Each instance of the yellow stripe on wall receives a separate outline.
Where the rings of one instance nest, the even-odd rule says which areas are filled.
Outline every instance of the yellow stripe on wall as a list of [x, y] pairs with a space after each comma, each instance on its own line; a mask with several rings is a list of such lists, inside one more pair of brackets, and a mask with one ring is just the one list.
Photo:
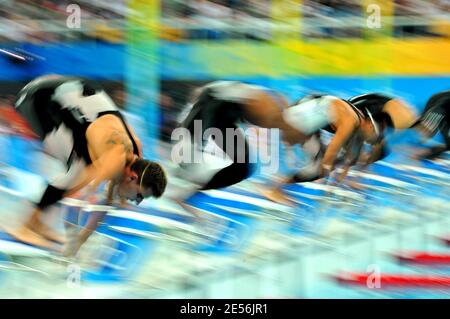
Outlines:
[[450, 41], [446, 39], [416, 39], [394, 40], [387, 38], [380, 38], [369, 40], [318, 40], [307, 42], [303, 42], [299, 40], [288, 40], [280, 41], [275, 44], [267, 43], [256, 43], [239, 41], [201, 42], [191, 43], [192, 49], [190, 56], [184, 63], [191, 63], [209, 70], [213, 75], [222, 76], [247, 76], [262, 75], [273, 76], [296, 75], [362, 75], [366, 76], [375, 75], [419, 75], [450, 74]]

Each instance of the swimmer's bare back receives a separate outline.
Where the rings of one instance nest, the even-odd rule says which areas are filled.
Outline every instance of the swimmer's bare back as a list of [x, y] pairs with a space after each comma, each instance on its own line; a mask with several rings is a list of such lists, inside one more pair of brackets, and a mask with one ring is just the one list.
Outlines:
[[284, 98], [280, 99], [275, 98], [273, 95], [265, 91], [259, 90], [255, 91], [244, 106], [245, 110], [246, 120], [254, 125], [265, 128], [277, 128], [281, 130], [286, 141], [292, 144], [301, 143], [306, 140], [306, 136], [286, 122], [283, 117], [283, 111], [288, 105], [287, 101]]
[[105, 152], [116, 146], [122, 146], [127, 158], [133, 155], [133, 146], [132, 142], [128, 136], [125, 127], [119, 118], [114, 115], [104, 115], [93, 122], [86, 131], [86, 136], [88, 143], [88, 150], [92, 160], [94, 162], [100, 158]]

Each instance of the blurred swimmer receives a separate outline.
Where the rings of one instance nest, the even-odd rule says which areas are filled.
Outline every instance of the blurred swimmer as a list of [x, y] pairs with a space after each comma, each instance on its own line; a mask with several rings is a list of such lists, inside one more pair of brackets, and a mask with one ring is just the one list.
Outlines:
[[[223, 150], [232, 160], [232, 164], [222, 169], [213, 175], [211, 179], [199, 187], [200, 190], [216, 189], [226, 187], [237, 183], [249, 177], [253, 170], [253, 165], [249, 159], [249, 148], [247, 140], [243, 133], [237, 129], [239, 124], [246, 123], [264, 128], [275, 128], [280, 130], [285, 141], [290, 144], [294, 144], [305, 141], [306, 136], [287, 122], [283, 117], [282, 111], [287, 105], [286, 99], [279, 94], [261, 86], [256, 86], [234, 81], [217, 81], [208, 84], [196, 91], [193, 101], [186, 117], [182, 122], [181, 127], [189, 131], [191, 139], [191, 144], [194, 148], [195, 141], [200, 141], [199, 146], [203, 152], [207, 138], [212, 137], [217, 146]], [[189, 163], [181, 163], [181, 167], [187, 171], [190, 167]], [[214, 130], [223, 137], [221, 141], [212, 133]], [[201, 130], [196, 132], [196, 123], [201, 123]]]
[[436, 158], [444, 152], [450, 150], [450, 91], [443, 91], [432, 96], [428, 101], [419, 119], [412, 127], [420, 132], [423, 138], [427, 140], [436, 135], [439, 131], [443, 138], [445, 144], [431, 147], [425, 151], [418, 153], [415, 157], [419, 159], [429, 159]]
[[[108, 192], [110, 196], [114, 193], [123, 200], [131, 200], [139, 204], [143, 199], [151, 196], [160, 197], [164, 192], [167, 182], [165, 172], [159, 164], [141, 158], [142, 154], [142, 146], [131, 128], [126, 122], [113, 101], [97, 83], [82, 78], [53, 75], [40, 77], [27, 84], [20, 92], [15, 105], [16, 109], [27, 121], [42, 142], [44, 151], [61, 162], [66, 168], [66, 174], [48, 185], [31, 216], [21, 228], [8, 231], [19, 240], [39, 246], [50, 247], [51, 243], [47, 240], [62, 242], [61, 238], [51, 229], [41, 222], [41, 213], [64, 197], [73, 195], [83, 189], [88, 197], [93, 195], [102, 183], [110, 180]], [[82, 236], [84, 241], [93, 230], [87, 230]]]
[[[342, 150], [345, 154], [344, 158], [344, 174], [339, 178], [342, 180], [349, 168], [357, 162], [364, 143], [377, 144], [381, 136], [378, 124], [371, 118], [367, 117], [359, 110], [349, 102], [334, 96], [326, 95], [309, 95], [285, 110], [283, 115], [287, 122], [309, 137], [302, 147], [310, 159], [310, 164], [300, 170], [293, 176], [284, 179], [269, 191], [264, 191], [265, 196], [275, 201], [288, 203], [280, 187], [287, 183], [295, 183], [312, 181], [329, 176], [330, 172], [334, 170], [335, 166], [339, 162], [338, 156]], [[334, 134], [329, 144], [325, 147], [320, 139], [320, 130], [325, 130]]]

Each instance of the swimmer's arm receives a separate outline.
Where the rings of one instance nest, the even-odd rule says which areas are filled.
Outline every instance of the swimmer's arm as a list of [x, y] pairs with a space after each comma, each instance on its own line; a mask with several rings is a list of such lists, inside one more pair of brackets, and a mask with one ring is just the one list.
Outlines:
[[124, 208], [128, 207], [128, 203], [127, 203], [126, 199], [125, 199], [121, 197], [120, 196], [120, 200], [119, 203], [120, 207]]
[[[126, 165], [126, 154], [132, 151], [132, 148], [123, 136], [124, 135], [115, 131], [114, 130], [105, 142], [108, 148], [101, 156], [84, 170], [75, 184], [76, 185], [67, 191], [66, 196], [68, 196], [80, 190], [89, 184], [90, 186], [89, 192], [91, 193], [95, 192], [98, 187], [103, 181], [110, 180], [118, 176]], [[95, 154], [98, 147], [104, 148], [106, 145], [100, 145], [96, 143], [92, 143], [92, 147]]]
[[[114, 202], [114, 187], [119, 183], [116, 181], [110, 181], [108, 184], [107, 191], [106, 196], [107, 194], [107, 203], [108, 205], [112, 205]], [[120, 207], [125, 207], [127, 206], [127, 202], [125, 198], [118, 196], [119, 198], [119, 203]]]
[[356, 121], [353, 121], [339, 125], [337, 130], [334, 136], [329, 144], [327, 148], [324, 156], [321, 163], [321, 175], [327, 174], [332, 170], [335, 163], [336, 158], [339, 152], [343, 146], [351, 136], [355, 129], [356, 125]]
[[[97, 170], [93, 181], [92, 188], [95, 189], [105, 180], [112, 180], [118, 176], [126, 166], [126, 155], [133, 152], [132, 146], [128, 138], [124, 136], [121, 132], [113, 131], [106, 141], [106, 151], [92, 164]], [[95, 147], [99, 145], [93, 145], [94, 152], [95, 154]], [[105, 145], [101, 145], [103, 149]]]
[[360, 158], [364, 156], [364, 153], [362, 152], [363, 144], [361, 143], [357, 143], [359, 144], [355, 146], [353, 145], [348, 145], [345, 154], [344, 164], [342, 170], [343, 171], [338, 174], [337, 173], [336, 181], [340, 183], [344, 181], [344, 180], [347, 176], [350, 169], [353, 166], [357, 163]]
[[113, 179], [115, 177], [122, 171], [126, 163], [126, 154], [123, 147], [119, 146], [116, 146], [108, 151], [92, 164], [87, 167], [80, 175], [81, 176], [75, 184], [75, 186], [69, 189], [65, 194], [65, 196], [69, 196], [89, 185], [89, 193], [91, 194], [95, 192], [100, 184], [104, 181]]
[[96, 190], [99, 185], [104, 181], [113, 179], [123, 170], [126, 165], [126, 152], [125, 148], [121, 145], [117, 145], [109, 150], [96, 161], [92, 164], [97, 168], [96, 172], [93, 177], [91, 186], [92, 190]]
[[336, 131], [327, 148], [321, 163], [321, 176], [326, 176], [333, 170], [337, 156], [344, 145], [354, 133], [359, 121], [353, 110], [351, 110], [347, 103], [342, 100], [336, 100], [330, 105], [334, 110], [336, 121], [332, 124], [336, 127]]
[[339, 183], [343, 182], [344, 180], [347, 176], [350, 169], [351, 165], [345, 165], [342, 170], [338, 175], [337, 173], [336, 181]]

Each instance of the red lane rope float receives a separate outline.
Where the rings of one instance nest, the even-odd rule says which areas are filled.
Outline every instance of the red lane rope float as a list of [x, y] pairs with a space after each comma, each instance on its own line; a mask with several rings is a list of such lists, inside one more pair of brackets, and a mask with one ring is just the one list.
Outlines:
[[415, 252], [417, 253], [398, 254], [394, 256], [401, 262], [417, 264], [430, 265], [450, 265], [450, 254], [429, 253]]
[[395, 287], [400, 288], [443, 288], [450, 289], [450, 276], [430, 275], [397, 275], [395, 274], [381, 275], [377, 278], [374, 274], [360, 273], [346, 273], [332, 277], [341, 284], [359, 286], [364, 286], [368, 288], [390, 288]]

